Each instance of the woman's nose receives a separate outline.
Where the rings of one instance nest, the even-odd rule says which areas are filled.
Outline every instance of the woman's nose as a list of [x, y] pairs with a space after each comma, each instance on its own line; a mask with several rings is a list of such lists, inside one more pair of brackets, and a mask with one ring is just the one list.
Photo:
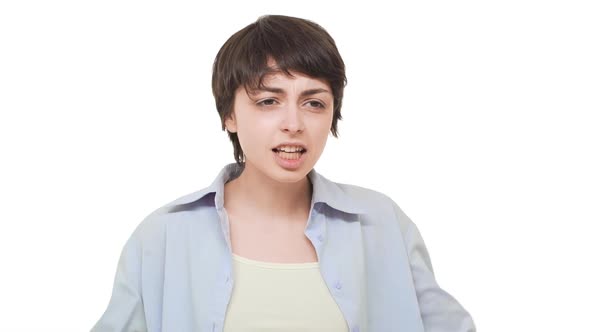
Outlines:
[[293, 104], [288, 104], [285, 110], [283, 119], [282, 124], [282, 131], [299, 132], [304, 129], [304, 123], [302, 117], [302, 113], [298, 106]]

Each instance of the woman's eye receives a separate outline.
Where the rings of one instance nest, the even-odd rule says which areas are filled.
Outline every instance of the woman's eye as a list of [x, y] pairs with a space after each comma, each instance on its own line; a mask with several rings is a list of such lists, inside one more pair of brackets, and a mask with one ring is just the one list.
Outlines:
[[309, 103], [312, 107], [317, 108], [324, 108], [324, 106], [321, 102], [317, 101], [310, 101]]
[[274, 99], [266, 99], [261, 101], [257, 104], [264, 106], [269, 106], [274, 105], [275, 101]]
[[[270, 106], [277, 105], [278, 101], [274, 99], [265, 99], [258, 102], [257, 105], [262, 106]], [[314, 100], [306, 102], [313, 108], [318, 109], [320, 109], [325, 108], [324, 104], [319, 101]]]

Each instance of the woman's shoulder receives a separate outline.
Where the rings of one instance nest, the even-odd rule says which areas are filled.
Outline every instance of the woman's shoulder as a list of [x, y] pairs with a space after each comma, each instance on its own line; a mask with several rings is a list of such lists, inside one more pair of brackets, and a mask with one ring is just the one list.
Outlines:
[[159, 242], [166, 233], [166, 228], [172, 225], [180, 225], [186, 223], [191, 220], [213, 217], [215, 210], [214, 195], [209, 195], [209, 186], [196, 191], [180, 196], [150, 211], [137, 225], [131, 237], [143, 243], [148, 243]]
[[402, 232], [406, 231], [408, 227], [412, 227], [412, 222], [392, 197], [381, 191], [368, 187], [352, 184], [331, 182], [336, 186], [344, 193], [348, 196], [351, 203], [356, 205], [363, 211], [361, 219], [378, 222], [393, 222], [399, 226]]
[[362, 210], [368, 213], [376, 213], [391, 212], [395, 204], [394, 200], [387, 194], [381, 191], [371, 188], [359, 185], [346, 183], [334, 182], [330, 181], [331, 183], [345, 194], [351, 203], [362, 207]]

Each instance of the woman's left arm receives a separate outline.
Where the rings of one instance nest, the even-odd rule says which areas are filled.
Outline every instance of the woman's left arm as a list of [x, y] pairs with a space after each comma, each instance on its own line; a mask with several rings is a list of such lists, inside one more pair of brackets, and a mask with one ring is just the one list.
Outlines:
[[425, 332], [475, 332], [476, 328], [471, 316], [454, 297], [444, 290], [440, 288], [435, 278], [430, 257], [424, 241], [417, 227], [401, 209], [394, 203], [395, 210], [402, 229], [407, 250], [418, 301]]

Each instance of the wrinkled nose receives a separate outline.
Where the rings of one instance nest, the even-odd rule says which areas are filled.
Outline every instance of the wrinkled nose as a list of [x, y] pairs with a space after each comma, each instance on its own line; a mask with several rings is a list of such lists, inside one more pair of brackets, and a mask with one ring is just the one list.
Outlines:
[[297, 105], [289, 104], [285, 110], [284, 115], [281, 126], [282, 131], [287, 132], [299, 132], [303, 131], [304, 127], [303, 116], [301, 111]]

